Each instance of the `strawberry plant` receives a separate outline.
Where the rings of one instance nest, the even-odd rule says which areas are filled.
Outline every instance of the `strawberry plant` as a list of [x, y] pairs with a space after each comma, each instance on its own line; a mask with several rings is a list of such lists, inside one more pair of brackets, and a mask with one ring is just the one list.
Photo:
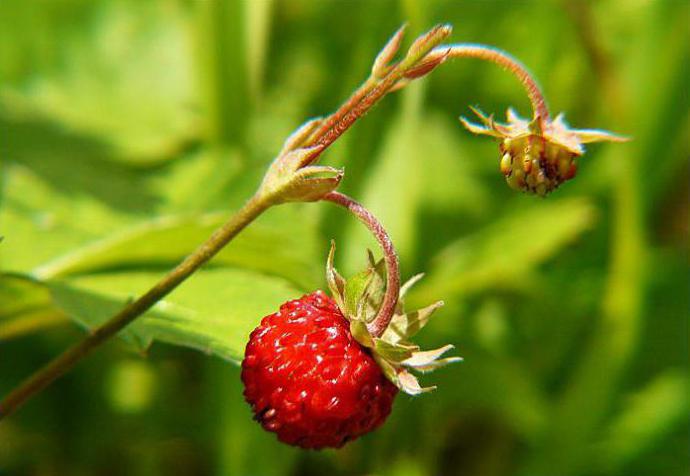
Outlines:
[[[355, 93], [330, 117], [308, 121], [289, 137], [252, 198], [205, 242], [149, 290], [92, 331], [89, 336], [66, 351], [23, 383], [0, 403], [0, 418], [10, 415], [29, 397], [42, 390], [95, 348], [146, 312], [215, 255], [262, 213], [273, 205], [288, 202], [307, 202], [329, 199], [355, 210], [362, 206], [351, 203], [347, 197], [333, 194], [343, 177], [343, 171], [327, 166], [313, 165], [322, 153], [387, 93], [403, 88], [411, 81], [425, 76], [451, 57], [479, 57], [506, 67], [524, 84], [534, 109], [534, 120], [530, 123], [513, 118], [511, 126], [496, 126], [491, 119], [480, 116], [487, 125], [487, 129], [463, 122], [471, 131], [492, 134], [506, 138], [500, 148], [507, 153], [501, 160], [502, 171], [506, 168], [504, 159], [518, 160], [523, 164], [508, 174], [510, 184], [542, 195], [556, 187], [558, 182], [572, 177], [572, 156], [583, 153], [579, 142], [597, 140], [620, 140], [617, 136], [601, 131], [569, 131], [560, 118], [552, 124], [542, 95], [535, 82], [520, 63], [499, 50], [477, 45], [440, 45], [451, 33], [451, 26], [440, 24], [414, 41], [400, 61], [394, 61], [402, 42], [405, 27], [398, 30], [381, 51], [374, 62], [371, 75]], [[402, 336], [384, 339], [398, 302], [399, 280], [395, 251], [380, 225], [366, 210], [356, 213], [368, 223], [382, 243], [388, 275], [387, 287], [379, 309], [371, 321], [365, 316], [371, 294], [383, 294], [380, 290], [370, 291], [367, 286], [356, 296], [345, 296], [346, 284], [331, 268], [328, 274], [340, 313], [350, 320], [362, 361], [367, 353], [359, 345], [369, 347], [381, 369], [391, 381], [410, 394], [417, 394], [421, 389], [415, 378], [398, 366], [419, 361], [420, 368], [433, 368], [438, 364], [439, 351], [424, 356], [399, 337], [407, 338], [411, 332], [405, 329]], [[307, 447], [338, 446], [361, 433], [344, 430], [334, 437], [305, 435]], [[253, 391], [248, 389], [248, 398], [258, 413], [275, 413], [276, 408], [259, 403], [264, 395], [253, 396]], [[275, 357], [266, 359], [259, 353], [249, 355], [261, 361], [270, 375]], [[281, 436], [292, 444], [301, 441], [299, 435]], [[400, 310], [401, 321], [410, 322], [410, 318]], [[276, 384], [266, 390], [271, 392], [283, 387]], [[250, 388], [258, 383], [247, 377]], [[569, 154], [567, 158], [559, 159], [559, 154]], [[327, 431], [336, 431], [337, 423]], [[306, 340], [311, 332], [303, 331]], [[314, 403], [320, 411], [324, 405]], [[245, 357], [245, 370], [250, 368]], [[264, 426], [276, 426], [275, 421]], [[418, 320], [412, 327], [422, 325]]]
[[[578, 63], [549, 68], [539, 61], [549, 43], [536, 39], [511, 45], [540, 75], [576, 124], [607, 122], [630, 131], [636, 140], [623, 146], [601, 148], [604, 159], [584, 154], [591, 142], [628, 140], [603, 130], [570, 128], [562, 114], [552, 116], [540, 86], [524, 64], [503, 50], [476, 43], [451, 43], [451, 25], [441, 24], [410, 40], [406, 33], [424, 23], [408, 8], [413, 27], [403, 25], [374, 56], [383, 25], [372, 34], [351, 31], [370, 73], [333, 113], [297, 123], [334, 103], [334, 85], [351, 81], [364, 64], [344, 65], [343, 46], [331, 45], [328, 24], [311, 28], [318, 37], [265, 62], [271, 5], [126, 6], [107, 1], [71, 18], [82, 7], [68, 6], [45, 13], [47, 31], [59, 38], [67, 24], [76, 24], [70, 40], [42, 51], [43, 62], [0, 54], [0, 125], [3, 131], [0, 272], [0, 345], [9, 344], [0, 391], [0, 438], [18, 442], [16, 429], [39, 414], [31, 409], [66, 400], [50, 398], [78, 382], [79, 399], [100, 398], [82, 381], [108, 385], [106, 408], [143, 415], [156, 399], [214, 417], [213, 428], [223, 428], [218, 448], [232, 448], [225, 467], [242, 475], [296, 465], [308, 474], [317, 460], [351, 472], [449, 472], [456, 443], [465, 450], [475, 425], [499, 457], [531, 474], [614, 474], [674, 428], [686, 380], [666, 372], [640, 389], [639, 400], [621, 400], [624, 371], [633, 360], [643, 314], [644, 266], [657, 257], [646, 251], [637, 174], [643, 174], [658, 198], [675, 160], [644, 168], [642, 159], [619, 160], [627, 151], [660, 149], [630, 120], [630, 110], [616, 89], [613, 60], [585, 27], [581, 29], [583, 47], [601, 81], [587, 88], [563, 79]], [[288, 445], [306, 449], [345, 448], [336, 456], [275, 446], [276, 461], [240, 457], [273, 442], [260, 426]], [[487, 111], [512, 103], [505, 124], [471, 106], [479, 121], [453, 120], [459, 106], [479, 99]], [[5, 36], [33, 46], [14, 7], [3, 7]], [[159, 356], [177, 352], [171, 360], [194, 376], [187, 387], [181, 374], [164, 384]], [[653, 400], [666, 410], [648, 426], [639, 417]], [[27, 360], [28, 347], [11, 347], [25, 338], [46, 339]], [[587, 22], [590, 7], [572, 6], [573, 21]], [[125, 32], [137, 55], [111, 41]], [[563, 58], [576, 58], [572, 42], [562, 41]], [[104, 361], [122, 363], [95, 378]], [[278, 29], [280, 35], [311, 38], [307, 27], [299, 34]], [[463, 29], [456, 37], [494, 38]], [[181, 434], [193, 427], [179, 410]], [[70, 334], [68, 322], [77, 323], [87, 335]], [[152, 358], [129, 358], [120, 345]], [[227, 405], [205, 399], [234, 394]], [[191, 79], [192, 58], [199, 63], [200, 77]], [[334, 204], [357, 220], [349, 220], [327, 204]], [[280, 25], [290, 25], [290, 16], [277, 16]], [[558, 36], [542, 19], [544, 34]], [[658, 118], [665, 102], [648, 113]], [[462, 130], [494, 139], [481, 141]], [[524, 457], [508, 458], [515, 447]], [[527, 103], [530, 115], [516, 113]], [[429, 437], [407, 441], [413, 433]]]

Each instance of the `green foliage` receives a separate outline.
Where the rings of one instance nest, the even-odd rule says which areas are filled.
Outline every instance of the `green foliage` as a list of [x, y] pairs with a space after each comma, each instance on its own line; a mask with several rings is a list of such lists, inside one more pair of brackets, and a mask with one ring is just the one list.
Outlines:
[[424, 285], [440, 295], [468, 293], [494, 288], [520, 289], [529, 286], [529, 275], [538, 264], [547, 260], [574, 240], [593, 224], [594, 212], [593, 206], [584, 199], [568, 199], [564, 200], [554, 197], [547, 202], [532, 204], [508, 212], [506, 216], [491, 223], [484, 229], [450, 243], [438, 253], [432, 264], [429, 281]]
[[326, 285], [324, 273], [328, 242], [337, 240], [339, 267], [349, 274], [362, 267], [364, 250], [377, 247], [360, 223], [328, 204], [285, 204], [269, 210], [199, 272], [122, 333], [123, 340], [106, 346], [0, 427], [0, 474], [38, 474], [429, 475], [631, 476], [687, 474], [687, 281], [688, 85], [687, 4], [680, 2], [476, 2], [379, 0], [375, 2], [248, 1], [226, 2], [78, 0], [27, 2], [0, 1], [0, 299], [0, 395], [121, 307], [189, 253], [252, 193], [287, 135], [306, 119], [332, 111], [367, 74], [375, 54], [401, 22], [409, 20], [414, 34], [438, 21], [456, 25], [453, 41], [485, 42], [511, 51], [539, 77], [555, 112], [563, 109], [574, 128], [601, 127], [634, 137], [627, 145], [593, 145], [579, 162], [579, 175], [545, 200], [512, 193], [499, 172], [496, 145], [468, 134], [455, 119], [475, 104], [501, 118], [509, 105], [524, 115], [527, 102], [515, 81], [494, 66], [459, 60], [442, 65], [430, 78], [386, 99], [322, 156], [323, 164], [346, 169], [340, 188], [367, 206], [387, 228], [401, 253], [402, 278], [427, 273], [406, 299], [411, 310], [442, 298], [446, 303], [420, 335], [424, 349], [453, 343], [466, 361], [434, 373], [439, 391], [412, 399], [402, 395], [385, 427], [338, 452], [309, 453], [282, 446], [253, 422], [242, 396], [237, 366], [250, 330], [284, 300]]
[[[241, 360], [248, 335], [257, 324], [257, 317], [269, 314], [283, 302], [297, 295], [300, 291], [283, 280], [266, 276], [254, 272], [229, 268], [198, 271], [193, 280], [156, 304], [153, 309], [125, 329], [121, 335], [143, 350], [155, 340], [195, 348], [209, 354], [213, 354], [237, 363]], [[160, 274], [141, 272], [123, 272], [119, 273], [102, 273], [51, 282], [49, 286], [57, 306], [87, 328], [94, 328], [115, 314], [128, 301], [143, 293], [160, 279]]]
[[188, 39], [188, 18], [181, 4], [140, 4], [117, 2], [105, 2], [93, 8], [92, 23], [80, 25], [68, 35], [60, 51], [55, 51], [55, 64], [42, 68], [38, 76], [16, 88], [3, 91], [2, 104], [14, 113], [28, 120], [44, 120], [56, 124], [85, 137], [94, 138], [115, 149], [112, 158], [137, 164], [172, 156], [185, 141], [199, 136], [199, 117], [190, 106], [196, 101], [193, 85], [193, 49]]

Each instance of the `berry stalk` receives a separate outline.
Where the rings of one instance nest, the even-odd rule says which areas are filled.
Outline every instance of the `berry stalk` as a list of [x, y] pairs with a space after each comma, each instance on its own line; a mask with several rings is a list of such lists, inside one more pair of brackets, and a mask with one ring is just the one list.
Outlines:
[[345, 208], [355, 215], [373, 234], [383, 251], [386, 268], [386, 291], [380, 308], [375, 317], [367, 326], [370, 333], [373, 337], [380, 337], [388, 326], [394, 313], [400, 291], [400, 278], [398, 257], [391, 239], [379, 221], [362, 205], [353, 199], [339, 192], [331, 192], [322, 198]]
[[283, 151], [274, 162], [255, 195], [205, 242], [142, 296], [127, 305], [117, 314], [35, 373], [16, 388], [0, 403], [0, 420], [14, 412], [31, 397], [44, 389], [97, 347], [151, 308], [215, 255], [249, 224], [271, 206], [289, 201], [315, 201], [324, 199], [346, 207], [370, 228], [383, 248], [387, 267], [387, 288], [382, 306], [368, 329], [373, 336], [380, 336], [390, 321], [398, 298], [399, 280], [397, 256], [385, 231], [374, 217], [355, 201], [334, 191], [343, 175], [341, 171], [328, 167], [312, 165], [326, 149], [388, 93], [400, 89], [413, 80], [425, 76], [450, 57], [472, 57], [491, 61], [504, 67], [516, 76], [526, 89], [534, 110], [534, 117], [543, 123], [548, 122], [549, 113], [541, 91], [524, 66], [507, 54], [486, 46], [461, 44], [438, 46], [451, 32], [450, 25], [438, 25], [415, 40], [400, 61], [392, 63], [402, 41], [404, 27], [397, 31], [376, 58], [370, 76], [337, 111], [322, 120], [310, 121], [289, 138]]
[[[6, 396], [0, 403], [0, 421], [13, 413], [31, 397], [39, 393], [72, 368], [75, 364], [152, 307], [173, 290], [216, 254], [240, 232], [267, 209], [284, 199], [264, 181], [255, 195], [205, 242], [148, 291], [128, 305], [81, 341], [69, 348], [28, 378]], [[332, 114], [301, 144], [295, 143], [294, 147], [312, 147], [297, 169], [290, 171], [284, 190], [289, 190], [292, 183], [304, 183], [304, 178], [299, 172], [311, 163], [358, 119], [391, 90], [400, 78], [423, 62], [430, 51], [451, 33], [451, 26], [439, 25], [417, 39], [410, 48], [405, 58], [393, 67], [376, 63], [372, 75], [336, 112]], [[404, 28], [400, 28], [380, 55], [384, 61], [396, 52], [400, 42]], [[340, 178], [331, 181], [336, 187]]]
[[550, 121], [550, 116], [544, 95], [536, 81], [523, 64], [509, 54], [496, 48], [490, 47], [485, 45], [466, 43], [468, 44], [461, 43], [457, 44], [443, 45], [438, 47], [432, 51], [445, 52], [449, 58], [475, 58], [487, 61], [492, 62], [504, 68], [514, 75], [522, 84], [525, 89], [533, 108], [534, 119], [538, 119], [543, 123]]

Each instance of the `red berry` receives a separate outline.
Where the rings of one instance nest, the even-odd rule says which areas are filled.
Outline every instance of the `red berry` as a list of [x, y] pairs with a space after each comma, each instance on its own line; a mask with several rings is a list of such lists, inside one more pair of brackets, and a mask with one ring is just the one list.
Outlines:
[[384, 375], [369, 351], [358, 343], [351, 334], [348, 323], [333, 300], [322, 291], [317, 291], [299, 299], [285, 302], [277, 313], [264, 317], [259, 325], [251, 334], [242, 365], [241, 377], [245, 387], [244, 396], [253, 409], [256, 418], [266, 430], [275, 432], [280, 441], [305, 448], [341, 447], [345, 443], [371, 431], [383, 423], [389, 414], [398, 389]]

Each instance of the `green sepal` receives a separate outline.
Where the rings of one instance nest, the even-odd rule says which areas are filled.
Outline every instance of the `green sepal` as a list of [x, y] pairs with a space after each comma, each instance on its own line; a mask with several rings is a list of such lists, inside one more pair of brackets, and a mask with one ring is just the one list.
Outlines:
[[275, 204], [289, 202], [307, 202], [320, 200], [323, 196], [337, 188], [344, 174], [344, 170], [331, 167], [311, 165], [323, 150], [323, 145], [303, 146], [322, 123], [322, 119], [313, 119], [300, 126], [285, 142], [281, 151], [276, 159], [271, 163], [262, 183], [259, 192], [267, 202]]
[[449, 344], [435, 350], [414, 352], [409, 358], [401, 362], [404, 366], [412, 368], [416, 370], [424, 372], [433, 370], [442, 367], [451, 363], [461, 362], [463, 359], [460, 357], [449, 357], [442, 359], [439, 358], [448, 351], [454, 348], [454, 346]]
[[318, 201], [325, 195], [335, 190], [341, 181], [344, 175], [343, 169], [339, 169], [328, 166], [316, 166], [312, 165], [298, 169], [294, 174], [292, 179], [282, 188], [280, 196], [282, 201], [289, 202], [305, 202]]
[[303, 124], [286, 139], [280, 152], [279, 157], [283, 156], [292, 151], [301, 147], [304, 143], [322, 122], [322, 118], [318, 118], [310, 119]]
[[302, 162], [308, 159], [314, 148], [299, 149], [277, 159], [267, 173], [260, 190], [274, 203], [319, 201], [325, 195], [335, 190], [344, 176], [344, 170], [326, 166], [301, 166]]
[[350, 320], [350, 331], [353, 336], [357, 342], [366, 347], [373, 350], [376, 346], [374, 338], [371, 335], [366, 325], [366, 323], [360, 320]]
[[[543, 132], [542, 122], [540, 118], [535, 118], [529, 122], [527, 128], [528, 126], [528, 129], [532, 134], [540, 136], [543, 135], [544, 131]], [[512, 112], [512, 108], [508, 110]]]
[[372, 338], [375, 344], [374, 351], [387, 361], [397, 364], [401, 364], [407, 360], [411, 359], [415, 354], [416, 351], [419, 351], [419, 347], [412, 344], [401, 344], [391, 343], [381, 338]]
[[397, 375], [398, 385], [401, 390], [408, 394], [413, 396], [432, 391], [436, 389], [436, 386], [426, 387], [421, 387], [417, 378], [411, 373], [404, 369], [399, 370]]
[[376, 354], [374, 354], [375, 361], [377, 362], [386, 377], [390, 381], [406, 394], [413, 396], [432, 391], [436, 389], [436, 386], [428, 387], [421, 387], [417, 378], [406, 369], [393, 365], [387, 360]]
[[403, 23], [402, 27], [397, 30], [377, 56], [372, 67], [372, 75], [377, 78], [384, 78], [394, 66], [390, 64], [401, 46], [402, 41], [407, 25]]
[[629, 137], [618, 135], [604, 130], [592, 129], [573, 129], [572, 131], [578, 138], [581, 144], [604, 141], [623, 142], [630, 140]]
[[376, 316], [384, 298], [386, 287], [386, 274], [385, 263], [383, 259], [376, 261], [371, 250], [367, 250], [368, 256], [368, 270], [371, 274], [371, 279], [359, 298], [359, 304], [361, 307], [361, 316], [367, 322], [371, 322]]
[[395, 366], [378, 354], [374, 352], [373, 356], [375, 360], [388, 380], [390, 381], [399, 388], [402, 389], [399, 381], [398, 374], [398, 370]]
[[334, 266], [335, 241], [332, 240], [327, 260], [326, 275], [327, 282], [333, 298], [335, 300], [338, 307], [343, 313], [347, 317], [344, 299], [344, 293], [346, 282], [344, 278], [338, 273]]
[[442, 359], [437, 360], [427, 365], [423, 366], [419, 366], [409, 367], [419, 372], [424, 373], [433, 371], [437, 369], [453, 363], [463, 362], [464, 358], [455, 356], [457, 357], [449, 357]]
[[359, 319], [366, 321], [365, 315], [363, 316], [365, 304], [367, 297], [367, 290], [374, 276], [374, 272], [372, 268], [368, 268], [347, 280], [344, 289], [344, 298], [345, 312], [351, 316], [355, 316]]
[[412, 312], [399, 314], [394, 315], [388, 327], [382, 336], [383, 339], [393, 343], [409, 339], [418, 333], [428, 322], [433, 313], [444, 304], [441, 300], [440, 301], [421, 309]]
[[[334, 248], [332, 248], [329, 258], [327, 277], [332, 292], [342, 312], [351, 319], [358, 319], [368, 323], [375, 317], [385, 294], [385, 264], [383, 260], [375, 261], [372, 252], [368, 251], [368, 267], [347, 280], [342, 279], [335, 269], [333, 265], [333, 256]], [[338, 280], [342, 280], [342, 286], [334, 284]]]
[[411, 287], [422, 278], [421, 274], [414, 276], [401, 287], [396, 311], [387, 328], [380, 337], [372, 336], [367, 326], [376, 315], [383, 299], [385, 288], [385, 263], [381, 260], [377, 261], [370, 250], [367, 256], [368, 268], [346, 281], [334, 267], [335, 242], [332, 242], [327, 261], [327, 281], [335, 302], [350, 324], [350, 330], [353, 338], [363, 346], [369, 349], [386, 377], [402, 391], [411, 395], [416, 395], [434, 390], [435, 387], [422, 387], [410, 370], [425, 372], [462, 360], [458, 357], [440, 358], [454, 346], [448, 345], [429, 351], [423, 351], [410, 340], [429, 320], [434, 311], [443, 305], [442, 301], [416, 311], [405, 313], [404, 308], [404, 296]]
[[411, 287], [415, 285], [418, 282], [424, 277], [424, 273], [418, 273], [410, 278], [410, 279], [401, 285], [400, 291], [399, 302], [403, 302], [404, 298]]

